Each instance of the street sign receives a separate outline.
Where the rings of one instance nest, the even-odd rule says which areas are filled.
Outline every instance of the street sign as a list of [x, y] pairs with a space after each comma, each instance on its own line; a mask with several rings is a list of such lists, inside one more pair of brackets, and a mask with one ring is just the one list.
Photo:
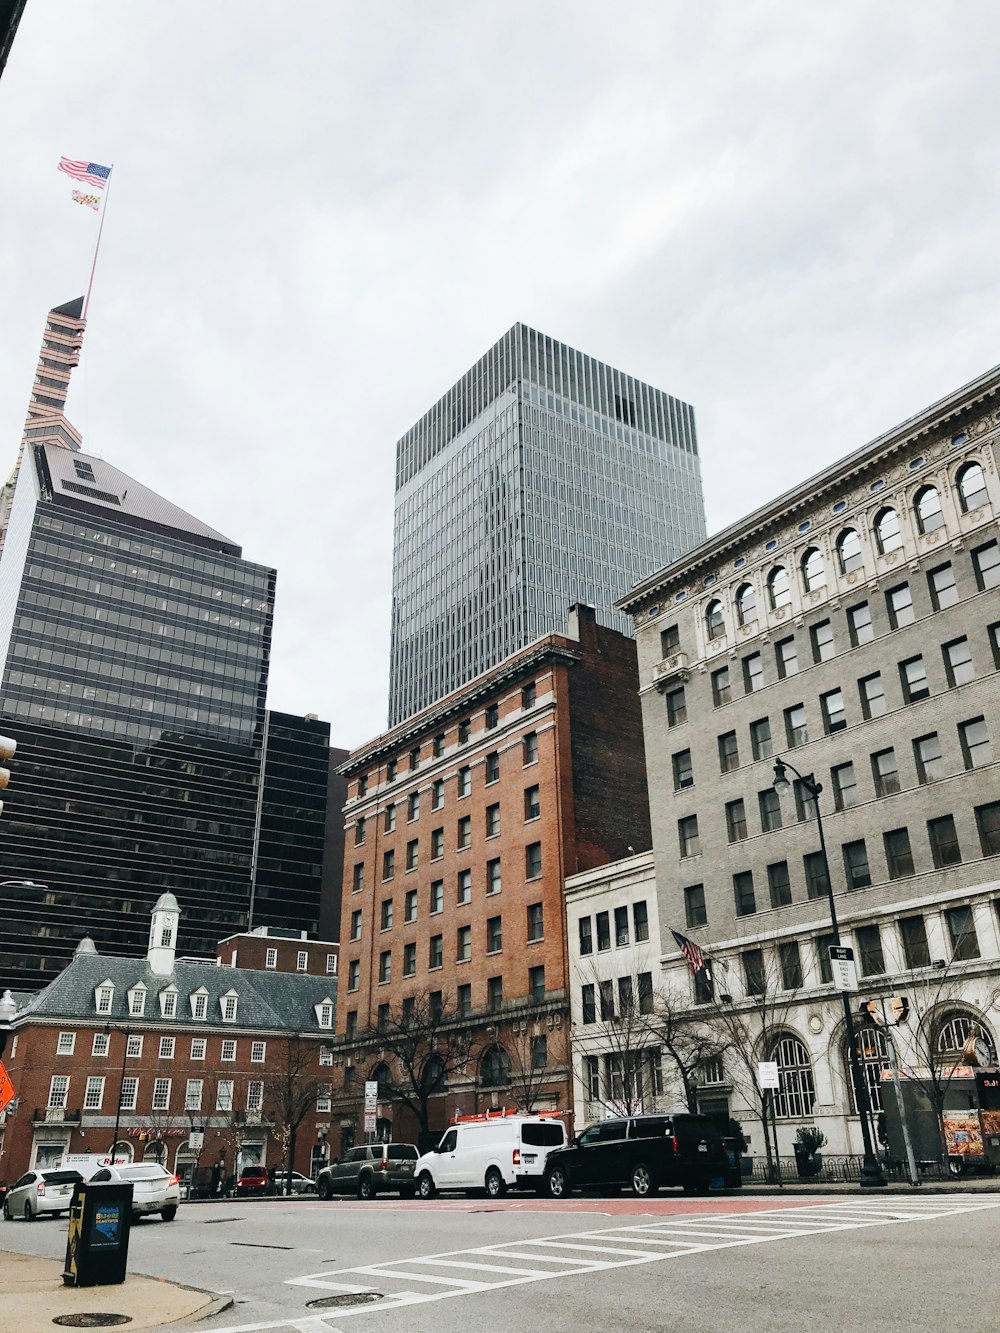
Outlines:
[[853, 949], [846, 946], [830, 945], [829, 952], [833, 982], [838, 990], [844, 992], [856, 992], [859, 988]]
[[378, 1082], [373, 1080], [367, 1080], [364, 1086], [364, 1107], [366, 1115], [370, 1112], [373, 1114], [377, 1111], [378, 1097]]
[[372, 1134], [376, 1131], [377, 1116], [374, 1110], [370, 1112], [366, 1110], [364, 1116], [364, 1134]]
[[204, 1131], [200, 1130], [192, 1130], [189, 1135], [188, 1144], [189, 1148], [194, 1151], [199, 1151], [203, 1149], [204, 1145]]
[[758, 1083], [762, 1090], [780, 1090], [779, 1068], [777, 1062], [769, 1061], [759, 1061], [757, 1065]]

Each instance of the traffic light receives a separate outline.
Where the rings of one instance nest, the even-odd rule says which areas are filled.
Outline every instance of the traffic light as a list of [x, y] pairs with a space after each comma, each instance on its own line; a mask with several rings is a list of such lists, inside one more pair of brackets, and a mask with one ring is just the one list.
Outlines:
[[898, 996], [892, 998], [889, 1003], [889, 1008], [894, 1018], [895, 1025], [901, 1024], [907, 1020], [910, 1008], [908, 999], [906, 997]]
[[[9, 737], [0, 736], [0, 760], [7, 761], [13, 758], [17, 749], [17, 742]], [[0, 790], [6, 789], [10, 780], [11, 774], [9, 769], [5, 767], [0, 767]], [[3, 809], [3, 803], [0, 799], [0, 814]]]
[[877, 1024], [879, 1021], [878, 1009], [875, 1001], [866, 1001], [861, 1004], [859, 1012], [862, 1019]]

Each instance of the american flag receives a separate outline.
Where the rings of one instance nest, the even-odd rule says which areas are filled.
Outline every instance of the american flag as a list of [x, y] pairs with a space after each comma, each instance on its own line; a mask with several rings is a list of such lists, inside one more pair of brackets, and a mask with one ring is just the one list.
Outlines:
[[103, 190], [112, 169], [97, 163], [72, 160], [65, 157], [61, 157], [57, 168], [75, 179]]
[[678, 947], [688, 961], [691, 972], [696, 973], [707, 968], [708, 964], [708, 959], [699, 945], [684, 935], [672, 930], [671, 933]]

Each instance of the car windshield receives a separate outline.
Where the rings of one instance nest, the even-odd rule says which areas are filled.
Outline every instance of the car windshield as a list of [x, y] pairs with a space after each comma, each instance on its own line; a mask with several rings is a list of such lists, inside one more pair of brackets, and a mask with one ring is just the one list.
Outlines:
[[416, 1148], [412, 1145], [396, 1144], [388, 1145], [388, 1158], [392, 1160], [407, 1160], [416, 1159], [418, 1155]]
[[523, 1144], [534, 1146], [544, 1146], [549, 1147], [562, 1145], [564, 1141], [564, 1132], [561, 1123], [529, 1123], [522, 1124], [521, 1133], [521, 1140]]
[[83, 1179], [80, 1173], [74, 1170], [46, 1170], [40, 1173], [47, 1184], [63, 1184], [74, 1183]]

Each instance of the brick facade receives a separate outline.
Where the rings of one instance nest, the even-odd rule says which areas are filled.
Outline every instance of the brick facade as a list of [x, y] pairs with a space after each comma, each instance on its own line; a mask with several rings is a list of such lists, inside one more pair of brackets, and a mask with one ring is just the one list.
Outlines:
[[338, 967], [339, 943], [312, 939], [304, 933], [281, 932], [274, 928], [262, 927], [254, 931], [230, 936], [220, 942], [216, 953], [219, 966], [304, 973], [315, 976], [324, 975], [336, 979]]

